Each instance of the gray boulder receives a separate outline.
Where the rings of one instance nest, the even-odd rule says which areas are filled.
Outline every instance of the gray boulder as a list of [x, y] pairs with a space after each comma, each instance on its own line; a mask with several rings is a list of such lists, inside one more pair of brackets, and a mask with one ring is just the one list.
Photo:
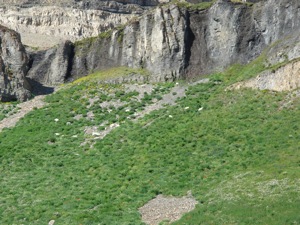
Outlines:
[[32, 80], [44, 85], [49, 86], [55, 85], [59, 84], [64, 83], [68, 76], [69, 72], [69, 68], [72, 60], [73, 54], [73, 44], [69, 41], [65, 41], [65, 42], [54, 48], [49, 49], [30, 53], [32, 59], [31, 66], [27, 76]]
[[27, 72], [28, 68], [27, 68], [29, 61], [28, 57], [22, 44], [20, 39], [20, 35], [16, 32], [5, 27], [0, 25], [0, 101], [4, 102], [9, 101], [17, 100], [21, 101], [25, 101], [31, 97], [31, 88], [28, 82], [25, 77]]

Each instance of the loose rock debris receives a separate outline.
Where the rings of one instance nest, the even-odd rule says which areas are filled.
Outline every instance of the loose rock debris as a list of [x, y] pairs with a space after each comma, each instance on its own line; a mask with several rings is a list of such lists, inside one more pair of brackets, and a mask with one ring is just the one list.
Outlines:
[[142, 217], [142, 221], [147, 224], [152, 225], [157, 225], [163, 221], [173, 222], [180, 219], [184, 214], [193, 210], [198, 202], [191, 196], [187, 196], [179, 198], [173, 197], [166, 197], [162, 195], [158, 195], [157, 197], [151, 200], [146, 204], [139, 209], [139, 211]]

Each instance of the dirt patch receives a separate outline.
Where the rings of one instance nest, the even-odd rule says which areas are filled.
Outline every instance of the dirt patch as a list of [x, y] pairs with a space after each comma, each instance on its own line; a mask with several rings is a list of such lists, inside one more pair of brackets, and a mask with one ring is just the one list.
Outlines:
[[158, 195], [158, 196], [150, 201], [138, 210], [142, 217], [142, 221], [147, 224], [154, 225], [158, 225], [159, 223], [164, 221], [173, 222], [180, 219], [184, 214], [193, 210], [198, 202], [191, 196], [181, 197], [183, 198], [170, 197], [166, 197], [162, 195]]
[[18, 121], [35, 108], [40, 108], [44, 106], [45, 104], [44, 100], [45, 96], [41, 95], [42, 96], [38, 96], [33, 99], [29, 101], [18, 104], [19, 109], [18, 112], [0, 121], [0, 130], [1, 132], [3, 128], [7, 128], [15, 126]]

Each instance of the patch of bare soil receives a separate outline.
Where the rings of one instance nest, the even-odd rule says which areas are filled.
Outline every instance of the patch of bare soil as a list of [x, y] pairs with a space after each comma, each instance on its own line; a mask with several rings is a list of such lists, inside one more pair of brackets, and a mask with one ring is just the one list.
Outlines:
[[31, 100], [26, 102], [20, 103], [18, 106], [19, 108], [18, 112], [0, 121], [0, 131], [4, 130], [3, 129], [3, 128], [7, 128], [15, 126], [18, 121], [35, 108], [40, 108], [44, 106], [45, 104], [46, 103], [42, 100], [46, 97], [43, 95], [39, 96], [38, 96]]
[[179, 198], [173, 197], [166, 197], [162, 195], [158, 195], [158, 196], [150, 201], [139, 209], [139, 211], [142, 217], [142, 221], [147, 224], [152, 225], [157, 225], [163, 221], [168, 222], [173, 222], [180, 219], [184, 214], [193, 210], [198, 202], [191, 196], [183, 197]]

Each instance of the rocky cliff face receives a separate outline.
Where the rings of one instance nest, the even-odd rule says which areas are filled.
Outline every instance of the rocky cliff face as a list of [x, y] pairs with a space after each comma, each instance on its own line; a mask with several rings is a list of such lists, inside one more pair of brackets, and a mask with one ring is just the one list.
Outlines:
[[23, 46], [20, 40], [19, 34], [0, 25], [0, 101], [6, 101], [17, 100], [24, 101], [28, 99], [31, 95], [30, 91], [30, 86], [27, 81], [25, 77], [28, 68], [27, 68], [29, 61], [27, 55]]
[[125, 66], [137, 68], [144, 68], [150, 71], [153, 75], [151, 80], [156, 81], [168, 80], [178, 78], [183, 74], [185, 63], [185, 33], [187, 28], [185, 11], [183, 12], [176, 6], [170, 6], [168, 7], [159, 7], [154, 10], [143, 15], [139, 20], [133, 21], [121, 29], [112, 32], [106, 36], [98, 38], [77, 44], [75, 48], [75, 53], [71, 75], [76, 78], [89, 73], [95, 70], [104, 69], [117, 66]]
[[24, 44], [31, 46], [48, 47], [55, 45], [65, 40], [71, 40], [73, 41], [97, 35], [102, 32], [121, 24], [128, 22], [135, 14], [131, 14], [113, 13], [101, 10], [87, 9], [73, 8], [54, 6], [35, 6], [33, 7], [25, 8], [5, 7], [0, 9], [0, 24], [8, 27], [21, 33]]
[[290, 91], [296, 89], [300, 87], [300, 37], [297, 29], [283, 39], [279, 40], [265, 51], [266, 59], [266, 66], [270, 67], [275, 65], [279, 65], [279, 68], [275, 68], [264, 72], [260, 74], [256, 77], [246, 81], [235, 83], [237, 84], [232, 85], [231, 89], [250, 88], [263, 90], [282, 91]]
[[42, 84], [46, 84], [52, 86], [64, 83], [69, 75], [70, 68], [72, 61], [73, 54], [73, 50], [74, 46], [70, 41], [66, 41], [54, 48], [49, 49], [31, 53], [31, 61], [30, 63], [31, 67], [27, 75], [28, 78]]
[[73, 41], [97, 35], [102, 32], [127, 22], [133, 17], [142, 14], [145, 10], [158, 5], [161, 1], [165, 2], [169, 0], [120, 0], [116, 1], [106, 0], [22, 0], [0, 0], [0, 24], [4, 25], [11, 29], [15, 30], [21, 34], [23, 43], [30, 46], [48, 48], [66, 40], [71, 40]]
[[296, 0], [289, 1], [285, 0], [278, 1], [273, 0], [259, 2], [250, 7], [243, 4], [233, 4], [228, 1], [219, 1], [207, 11], [201, 12], [191, 13], [189, 19], [191, 30], [190, 34], [191, 46], [190, 50], [191, 54], [188, 67], [186, 71], [186, 76], [191, 77], [200, 74], [206, 74], [217, 70], [221, 70], [233, 63], [247, 63], [259, 55], [265, 47], [278, 40], [284, 39], [300, 27], [300, 16], [299, 12], [300, 2]]
[[[127, 24], [92, 38], [85, 39], [79, 42], [64, 44], [52, 49], [31, 54], [32, 60], [32, 66], [29, 72], [28, 76], [36, 81], [47, 84], [56, 84], [65, 81], [69, 78], [74, 79], [81, 77], [98, 70], [119, 66], [124, 66], [147, 69], [151, 74], [150, 81], [160, 81], [191, 78], [221, 70], [234, 63], [247, 63], [259, 55], [268, 47], [269, 64], [273, 65], [284, 60], [291, 60], [299, 57], [299, 40], [300, 16], [299, 12], [300, 4], [299, 0], [281, 0], [253, 1], [253, 5], [232, 2], [228, 0], [219, 0], [211, 7], [204, 10], [188, 9], [169, 4], [164, 6], [159, 6], [152, 10], [144, 12], [140, 17], [132, 18]], [[87, 36], [94, 34], [82, 29], [78, 31], [67, 13], [63, 14], [64, 21], [60, 21], [59, 15], [55, 24], [52, 20], [47, 20], [48, 12], [33, 20], [29, 20], [25, 23], [51, 27], [53, 23], [53, 27], [59, 28], [61, 24], [65, 25], [70, 21], [69, 27], [60, 31], [61, 33], [66, 32], [72, 36], [88, 34]], [[92, 23], [94, 17], [86, 15], [93, 11], [86, 10], [76, 15], [87, 23]], [[110, 21], [110, 13], [109, 17], [105, 17], [105, 21]], [[53, 18], [52, 14], [49, 18]]]
[[[51, 6], [56, 5], [54, 6], [73, 7], [77, 8], [79, 7], [92, 8], [96, 8], [100, 9], [108, 4], [117, 4], [121, 7], [126, 8], [126, 4], [132, 7], [131, 5], [148, 6], [156, 6], [160, 3], [164, 2], [168, 2], [165, 0], [118, 0], [114, 1], [108, 0], [9, 0], [11, 1], [4, 0], [0, 0], [0, 6], [4, 5], [5, 6], [13, 6], [28, 7], [32, 7], [33, 5], [37, 6]], [[206, 1], [211, 1], [209, 0], [203, 0]], [[123, 4], [123, 6], [120, 5]]]
[[138, 20], [127, 25], [124, 29], [112, 32], [109, 38], [98, 38], [91, 42], [86, 42], [75, 48], [75, 55], [72, 74], [76, 78], [95, 70], [115, 66], [143, 67], [149, 70], [153, 75], [153, 80], [165, 80], [183, 78], [189, 78], [221, 70], [234, 63], [247, 63], [262, 53], [265, 48], [276, 41], [284, 39], [291, 35], [300, 28], [300, 16], [299, 12], [300, 4], [297, 0], [283, 0], [279, 1], [271, 0], [258, 2], [252, 6], [244, 4], [235, 4], [227, 0], [220, 0], [209, 9], [200, 11], [191, 11], [175, 6], [169, 6], [159, 7], [152, 11], [145, 14]]

